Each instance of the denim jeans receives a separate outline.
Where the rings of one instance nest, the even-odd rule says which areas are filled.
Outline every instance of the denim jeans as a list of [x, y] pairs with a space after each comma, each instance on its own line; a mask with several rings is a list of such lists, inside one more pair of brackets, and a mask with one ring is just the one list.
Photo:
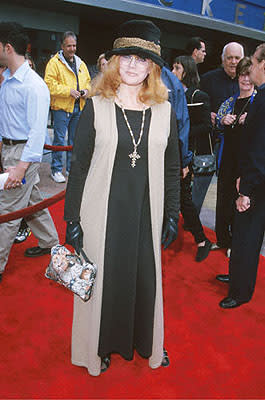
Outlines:
[[[68, 129], [68, 138], [67, 145], [73, 145], [74, 138], [75, 132], [79, 118], [81, 113], [79, 104], [75, 104], [73, 112], [69, 113], [62, 110], [52, 110], [54, 121], [54, 133], [53, 146], [65, 146], [65, 141], [66, 132]], [[57, 152], [52, 152], [52, 162], [51, 167], [52, 173], [61, 172], [63, 168], [63, 152]], [[68, 151], [66, 155], [66, 169], [69, 173], [71, 164], [71, 152]]]

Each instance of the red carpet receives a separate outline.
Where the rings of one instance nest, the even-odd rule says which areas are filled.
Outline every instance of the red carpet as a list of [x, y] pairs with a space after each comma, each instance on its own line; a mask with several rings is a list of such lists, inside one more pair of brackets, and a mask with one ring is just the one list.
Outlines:
[[[50, 256], [45, 256], [35, 259], [25, 258], [23, 254], [25, 248], [36, 245], [36, 239], [32, 236], [23, 244], [14, 245], [9, 260], [0, 288], [1, 303], [0, 364], [0, 399], [170, 399], [212, 399], [216, 398], [265, 399], [265, 380], [264, 376], [265, 362], [265, 325], [264, 258], [261, 259], [257, 287], [253, 300], [248, 304], [234, 310], [221, 310], [217, 303], [227, 294], [227, 286], [215, 280], [215, 274], [227, 272], [227, 260], [223, 252], [212, 252], [204, 263], [195, 263], [194, 259], [196, 248], [189, 233], [180, 231], [178, 242], [164, 253], [165, 338], [165, 344], [170, 356], [171, 364], [168, 368], [150, 369], [146, 361], [136, 355], [134, 361], [126, 362], [118, 356], [113, 356], [111, 368], [99, 377], [90, 377], [84, 368], [72, 366], [70, 360], [70, 343], [72, 311], [72, 295], [44, 277], [44, 272]], [[62, 242], [64, 241], [64, 223], [62, 219], [62, 201], [51, 208]], [[210, 239], [214, 239], [213, 232], [208, 231]]]

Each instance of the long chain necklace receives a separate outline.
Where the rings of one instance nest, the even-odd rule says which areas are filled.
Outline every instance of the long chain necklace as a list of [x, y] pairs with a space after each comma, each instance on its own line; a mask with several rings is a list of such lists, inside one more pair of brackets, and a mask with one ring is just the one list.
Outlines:
[[[251, 95], [248, 100], [242, 108], [240, 112], [236, 118], [236, 119], [231, 126], [231, 128], [234, 128], [235, 126], [238, 122], [241, 116], [246, 109], [251, 99]], [[234, 104], [232, 112], [233, 115], [234, 113], [235, 104]]]
[[140, 159], [141, 157], [139, 153], [137, 151], [138, 146], [140, 145], [143, 134], [144, 128], [145, 116], [145, 112], [146, 110], [144, 106], [143, 111], [141, 126], [139, 137], [138, 141], [136, 142], [135, 138], [130, 125], [124, 109], [124, 107], [120, 99], [118, 99], [120, 104], [123, 115], [130, 134], [133, 144], [134, 148], [133, 152], [128, 155], [131, 160], [131, 166], [133, 169], [136, 165], [136, 160]]

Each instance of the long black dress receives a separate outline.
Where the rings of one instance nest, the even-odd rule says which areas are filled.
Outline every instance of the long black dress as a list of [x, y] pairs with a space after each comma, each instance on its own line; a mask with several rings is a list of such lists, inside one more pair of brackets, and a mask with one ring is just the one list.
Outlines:
[[[144, 131], [138, 151], [141, 157], [136, 163], [136, 167], [132, 169], [129, 155], [133, 150], [132, 140], [121, 109], [116, 105], [116, 116], [118, 132], [118, 142], [112, 176], [108, 206], [108, 211], [105, 246], [103, 291], [100, 332], [98, 354], [101, 358], [111, 353], [120, 353], [125, 359], [132, 360], [134, 348], [142, 357], [149, 358], [152, 352], [155, 294], [155, 266], [151, 226], [148, 173], [148, 136], [151, 117], [151, 108], [147, 109], [145, 118]], [[66, 198], [65, 220], [78, 220], [82, 191], [92, 156], [95, 139], [93, 102], [89, 100], [81, 116], [74, 147], [73, 158], [70, 177], [68, 184], [68, 192], [72, 194]], [[172, 113], [171, 122], [171, 130], [168, 147], [166, 151], [166, 171], [171, 171], [166, 177], [167, 181], [173, 186], [176, 194], [174, 198], [166, 199], [167, 207], [172, 217], [176, 217], [178, 212], [177, 201], [178, 191], [176, 175], [178, 169], [176, 156], [178, 145], [175, 117]], [[137, 142], [139, 136], [142, 119], [142, 111], [126, 110], [126, 114]]]

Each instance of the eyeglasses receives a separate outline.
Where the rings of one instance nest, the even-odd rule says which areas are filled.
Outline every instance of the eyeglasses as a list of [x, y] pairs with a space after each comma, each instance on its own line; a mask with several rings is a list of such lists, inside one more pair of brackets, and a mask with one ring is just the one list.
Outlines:
[[121, 57], [120, 55], [120, 60], [124, 65], [128, 65], [131, 64], [132, 61], [134, 61], [135, 65], [140, 66], [146, 66], [148, 63], [148, 59], [146, 59], [133, 55], [122, 55]]

